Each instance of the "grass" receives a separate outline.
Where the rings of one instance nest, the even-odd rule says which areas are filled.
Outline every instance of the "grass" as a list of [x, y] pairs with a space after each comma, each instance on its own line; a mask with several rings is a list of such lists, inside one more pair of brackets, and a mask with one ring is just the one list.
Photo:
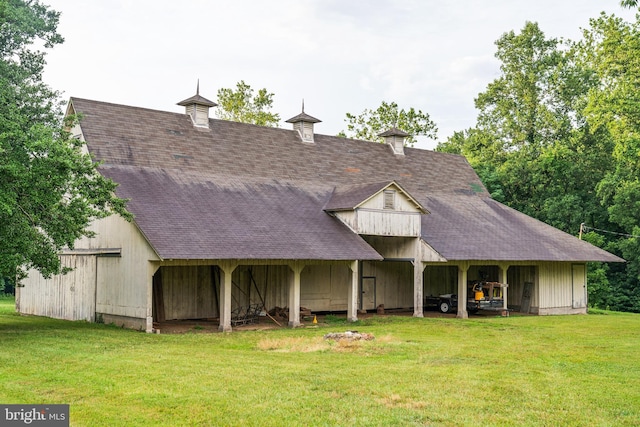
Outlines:
[[[465, 320], [445, 318], [374, 317], [351, 325], [332, 317], [331, 323], [310, 328], [204, 334], [151, 335], [110, 326], [16, 315], [12, 300], [0, 300], [0, 403], [69, 403], [72, 426], [220, 426], [347, 425], [364, 426], [405, 425], [409, 426], [520, 425], [632, 426], [640, 424], [640, 315], [605, 312], [584, 316], [523, 317], [476, 317]], [[376, 335], [373, 341], [326, 341], [321, 338], [327, 332], [343, 332], [349, 328]]]

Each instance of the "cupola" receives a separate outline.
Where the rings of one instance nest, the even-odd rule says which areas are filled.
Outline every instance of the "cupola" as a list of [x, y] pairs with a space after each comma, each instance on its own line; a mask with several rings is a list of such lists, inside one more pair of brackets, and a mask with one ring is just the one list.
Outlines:
[[304, 100], [302, 106], [302, 112], [296, 116], [286, 121], [288, 123], [293, 123], [293, 129], [297, 130], [303, 142], [314, 143], [314, 124], [322, 121], [309, 115], [304, 112]]
[[199, 95], [199, 83], [198, 81], [196, 95], [195, 95], [176, 104], [185, 107], [185, 111], [191, 118], [194, 125], [199, 128], [208, 129], [209, 127], [209, 108], [217, 106], [217, 104]]
[[378, 136], [383, 137], [386, 144], [390, 145], [393, 150], [394, 154], [404, 155], [404, 143], [406, 138], [409, 134], [395, 127], [385, 132], [379, 134]]

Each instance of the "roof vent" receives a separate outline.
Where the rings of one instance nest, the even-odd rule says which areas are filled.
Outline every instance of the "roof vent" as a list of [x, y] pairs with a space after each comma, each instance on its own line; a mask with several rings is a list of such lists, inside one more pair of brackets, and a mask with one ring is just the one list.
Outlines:
[[293, 129], [297, 130], [303, 142], [314, 143], [314, 131], [313, 127], [314, 123], [318, 123], [322, 121], [309, 115], [304, 112], [304, 100], [302, 106], [302, 113], [286, 121], [288, 123], [293, 123]]
[[196, 95], [195, 95], [176, 104], [185, 107], [185, 111], [192, 119], [194, 126], [207, 129], [209, 128], [209, 108], [217, 106], [217, 104], [199, 95], [199, 82], [198, 80]]
[[384, 138], [384, 142], [392, 147], [394, 154], [404, 155], [404, 145], [405, 139], [409, 134], [395, 127], [391, 129], [378, 135], [379, 136]]

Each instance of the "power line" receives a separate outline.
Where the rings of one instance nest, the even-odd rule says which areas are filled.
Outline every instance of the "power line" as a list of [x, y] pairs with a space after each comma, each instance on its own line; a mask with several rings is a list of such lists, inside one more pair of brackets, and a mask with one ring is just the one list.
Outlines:
[[596, 228], [587, 226], [583, 224], [581, 224], [580, 235], [583, 232], [595, 231], [597, 232], [610, 234], [624, 237], [633, 238], [640, 238], [640, 235], [635, 235], [610, 231]]

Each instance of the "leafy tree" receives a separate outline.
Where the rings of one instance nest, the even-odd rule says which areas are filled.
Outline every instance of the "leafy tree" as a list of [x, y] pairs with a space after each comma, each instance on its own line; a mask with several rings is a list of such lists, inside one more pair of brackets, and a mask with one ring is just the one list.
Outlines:
[[128, 217], [123, 201], [112, 195], [116, 185], [99, 174], [89, 155], [82, 153], [81, 142], [74, 139], [68, 130], [74, 123], [74, 117], [63, 120], [58, 94], [42, 82], [45, 53], [34, 49], [33, 44], [39, 42], [47, 49], [64, 41], [56, 30], [60, 14], [35, 1], [0, 0], [0, 277], [21, 277], [25, 268], [36, 268], [46, 277], [62, 271], [58, 253], [64, 247], [72, 248], [79, 237], [92, 235], [88, 228], [92, 220], [116, 212]]
[[453, 135], [447, 142], [439, 144], [437, 150], [458, 152], [466, 156], [494, 198], [530, 215], [566, 231], [575, 233], [585, 218], [597, 218], [598, 225], [606, 214], [594, 199], [595, 187], [611, 163], [608, 159], [611, 147], [608, 141], [591, 132], [581, 112], [585, 95], [596, 82], [589, 73], [575, 62], [575, 53], [556, 39], [546, 37], [536, 23], [527, 22], [519, 34], [508, 32], [496, 41], [496, 56], [501, 62], [501, 75], [487, 86], [487, 90], [477, 96], [476, 107], [479, 111], [476, 127]]
[[382, 101], [381, 105], [375, 110], [367, 109], [359, 115], [355, 115], [350, 113], [346, 113], [347, 131], [340, 132], [338, 136], [355, 138], [373, 141], [384, 142], [378, 135], [394, 127], [398, 128], [410, 134], [406, 139], [406, 144], [412, 146], [416, 141], [416, 136], [425, 136], [432, 139], [436, 139], [437, 133], [437, 127], [427, 113], [411, 108], [409, 110], [399, 109], [397, 103], [393, 102], [389, 103]]
[[590, 91], [586, 111], [592, 127], [608, 133], [614, 143], [613, 158], [615, 165], [600, 184], [598, 190], [604, 204], [609, 206], [610, 219], [629, 234], [634, 226], [640, 223], [640, 147], [640, 57], [640, 26], [638, 22], [628, 23], [619, 18], [604, 16], [591, 20], [591, 28], [585, 31], [583, 42], [577, 45], [581, 53], [581, 59], [598, 77], [601, 84]]
[[[555, 39], [547, 39], [536, 24], [527, 23], [521, 33], [508, 32], [497, 41], [497, 56], [501, 61], [501, 73], [475, 101], [479, 112], [476, 127], [455, 134], [444, 143], [439, 144], [437, 150], [459, 153], [465, 155], [495, 199], [574, 235], [582, 222], [604, 229], [622, 231], [619, 225], [637, 223], [639, 188], [631, 177], [639, 177], [637, 170], [629, 167], [632, 152], [629, 137], [622, 146], [616, 140], [614, 130], [620, 131], [623, 123], [633, 123], [632, 116], [640, 111], [633, 105], [638, 93], [631, 93], [633, 87], [640, 87], [636, 81], [624, 80], [628, 83], [616, 89], [617, 76], [639, 68], [635, 59], [627, 52], [623, 54], [625, 43], [622, 37], [610, 38], [605, 47], [603, 33], [591, 34], [583, 44], [565, 43]], [[590, 305], [630, 311], [638, 299], [638, 286], [626, 266], [592, 263], [588, 268]], [[635, 245], [621, 246], [617, 239], [599, 237], [590, 233], [584, 237], [595, 244], [622, 256], [633, 256]], [[607, 57], [602, 55], [609, 50], [613, 51]]]
[[609, 305], [615, 309], [640, 312], [640, 246], [636, 237], [640, 232], [640, 155], [640, 75], [640, 23], [637, 16], [635, 22], [626, 22], [618, 17], [602, 15], [590, 21], [590, 27], [584, 31], [583, 40], [575, 45], [581, 62], [597, 77], [599, 83], [588, 92], [585, 114], [592, 129], [608, 136], [613, 146], [611, 153], [612, 164], [596, 189], [602, 205], [606, 207], [612, 227], [607, 229], [617, 233], [608, 237], [608, 245], [629, 262], [625, 267], [613, 267], [610, 276], [614, 298]]
[[621, 0], [620, 3], [621, 6], [627, 8], [631, 9], [632, 8], [638, 7], [638, 1], [636, 0]]
[[236, 89], [226, 88], [219, 89], [217, 95], [217, 101], [218, 105], [216, 114], [220, 119], [273, 127], [278, 125], [280, 118], [278, 114], [268, 111], [272, 108], [274, 93], [268, 93], [265, 88], [259, 90], [254, 97], [254, 90], [242, 80], [236, 84]]

